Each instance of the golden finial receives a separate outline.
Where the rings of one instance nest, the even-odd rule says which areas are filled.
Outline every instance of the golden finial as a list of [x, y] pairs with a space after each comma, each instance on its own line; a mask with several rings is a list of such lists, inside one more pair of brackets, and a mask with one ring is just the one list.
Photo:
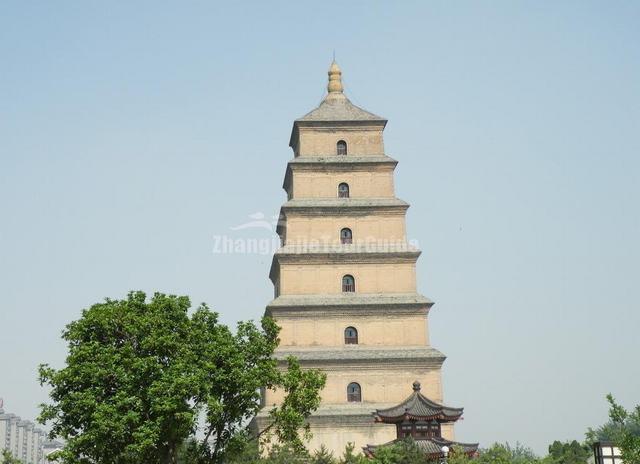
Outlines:
[[327, 88], [330, 96], [337, 96], [343, 93], [343, 87], [341, 79], [341, 71], [334, 59], [331, 65], [328, 72], [329, 80]]

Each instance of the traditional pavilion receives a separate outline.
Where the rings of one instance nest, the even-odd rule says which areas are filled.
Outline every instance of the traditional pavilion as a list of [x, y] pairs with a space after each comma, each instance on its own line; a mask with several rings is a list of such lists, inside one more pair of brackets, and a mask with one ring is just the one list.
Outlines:
[[[395, 425], [398, 438], [384, 445], [389, 445], [401, 440], [412, 438], [418, 446], [425, 454], [434, 459], [443, 456], [443, 448], [458, 449], [469, 455], [475, 454], [478, 448], [478, 444], [461, 443], [442, 438], [442, 425], [455, 422], [461, 418], [463, 413], [463, 408], [453, 408], [436, 403], [425, 396], [421, 392], [421, 384], [416, 380], [413, 384], [413, 393], [398, 405], [384, 409], [378, 409], [374, 414], [375, 422]], [[363, 448], [366, 455], [372, 457], [375, 453], [376, 445], [369, 445]]]
[[[277, 231], [282, 244], [274, 255], [269, 276], [274, 285], [274, 299], [267, 305], [265, 314], [274, 318], [281, 328], [280, 343], [275, 355], [284, 369], [288, 356], [296, 356], [304, 368], [319, 368], [328, 374], [319, 409], [310, 417], [309, 424], [313, 437], [308, 446], [312, 450], [324, 446], [340, 456], [349, 442], [360, 448], [394, 441], [409, 423], [397, 425], [387, 411], [395, 411], [394, 406], [405, 399], [407, 386], [419, 378], [425, 397], [417, 389], [414, 404], [428, 404], [437, 414], [417, 415], [416, 427], [430, 427], [435, 419], [439, 430], [427, 429], [432, 443], [454, 441], [453, 424], [461, 411], [437, 406], [443, 399], [441, 368], [446, 356], [430, 345], [427, 318], [433, 303], [417, 291], [416, 264], [421, 252], [407, 242], [405, 217], [409, 204], [396, 197], [394, 173], [397, 161], [386, 154], [383, 134], [387, 120], [353, 104], [344, 93], [341, 70], [334, 61], [329, 70], [328, 92], [318, 107], [294, 121], [289, 144], [294, 157], [288, 162], [283, 184], [288, 200], [282, 205]], [[269, 410], [283, 401], [284, 391], [265, 390], [262, 395], [264, 408], [251, 425], [257, 433], [269, 426]], [[377, 422], [372, 419], [373, 411], [378, 411]]]

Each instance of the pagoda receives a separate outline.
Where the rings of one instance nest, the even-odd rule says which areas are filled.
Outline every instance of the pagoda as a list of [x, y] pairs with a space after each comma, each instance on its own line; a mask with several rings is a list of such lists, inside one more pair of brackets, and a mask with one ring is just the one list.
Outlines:
[[[409, 205], [395, 196], [394, 171], [398, 162], [385, 153], [383, 134], [387, 120], [355, 105], [344, 94], [340, 69], [334, 61], [329, 68], [328, 92], [318, 107], [294, 121], [289, 144], [295, 157], [288, 162], [283, 185], [288, 198], [281, 209], [277, 231], [282, 244], [274, 255], [269, 276], [274, 286], [274, 299], [267, 305], [265, 314], [275, 319], [282, 330], [276, 356], [284, 369], [288, 355], [297, 357], [304, 368], [318, 368], [327, 374], [326, 386], [321, 393], [321, 406], [308, 420], [313, 437], [308, 448], [317, 450], [322, 444], [339, 456], [350, 442], [360, 449], [371, 444], [387, 443], [397, 438], [397, 424], [373, 419], [371, 413], [389, 408], [404, 400], [407, 386], [418, 378], [427, 396], [437, 403], [443, 400], [441, 369], [445, 356], [429, 344], [427, 317], [433, 302], [417, 292], [416, 263], [421, 252], [407, 242], [405, 216]], [[257, 433], [269, 424], [268, 411], [283, 400], [283, 391], [262, 391], [263, 408], [251, 425]], [[444, 419], [439, 421], [439, 439], [454, 440], [453, 421]]]
[[[444, 424], [454, 423], [462, 416], [463, 408], [454, 408], [445, 406], [432, 401], [421, 393], [421, 384], [416, 380], [413, 384], [413, 393], [399, 404], [390, 408], [376, 410], [374, 414], [375, 422], [395, 425], [397, 436], [395, 440], [384, 445], [390, 445], [400, 440], [411, 438], [415, 443], [429, 458], [436, 459], [443, 456], [443, 450], [460, 450], [466, 454], [473, 455], [477, 452], [478, 444], [461, 443], [452, 441], [442, 437], [442, 428]], [[376, 445], [369, 445], [363, 448], [366, 455], [372, 457], [375, 453]]]

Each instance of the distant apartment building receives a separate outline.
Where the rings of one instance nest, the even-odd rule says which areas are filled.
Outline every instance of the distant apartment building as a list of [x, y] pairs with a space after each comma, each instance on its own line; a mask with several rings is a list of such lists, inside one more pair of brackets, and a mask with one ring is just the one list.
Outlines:
[[[19, 416], [5, 412], [0, 405], [0, 451], [7, 449], [16, 458], [20, 459], [23, 464], [44, 464], [44, 460], [43, 445], [45, 437], [45, 433], [32, 422], [26, 420], [22, 420]], [[0, 454], [0, 462], [2, 462], [2, 458]]]

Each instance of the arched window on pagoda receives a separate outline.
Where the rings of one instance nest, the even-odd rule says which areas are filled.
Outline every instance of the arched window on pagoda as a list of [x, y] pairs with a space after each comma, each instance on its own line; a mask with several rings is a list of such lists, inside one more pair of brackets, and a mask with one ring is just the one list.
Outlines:
[[343, 228], [340, 233], [340, 238], [341, 244], [352, 244], [352, 233], [351, 229], [347, 228]]
[[347, 143], [343, 140], [341, 140], [337, 142], [337, 155], [342, 156], [347, 155]]
[[347, 388], [347, 398], [348, 402], [362, 402], [361, 388], [359, 384], [354, 382], [355, 383], [350, 383]]
[[342, 292], [355, 292], [355, 280], [353, 276], [351, 275], [344, 275], [342, 279]]
[[340, 183], [338, 187], [338, 197], [341, 198], [349, 198], [350, 196], [349, 185], [346, 183]]
[[345, 344], [358, 344], [358, 332], [356, 328], [350, 326], [346, 328], [344, 332], [344, 336]]

